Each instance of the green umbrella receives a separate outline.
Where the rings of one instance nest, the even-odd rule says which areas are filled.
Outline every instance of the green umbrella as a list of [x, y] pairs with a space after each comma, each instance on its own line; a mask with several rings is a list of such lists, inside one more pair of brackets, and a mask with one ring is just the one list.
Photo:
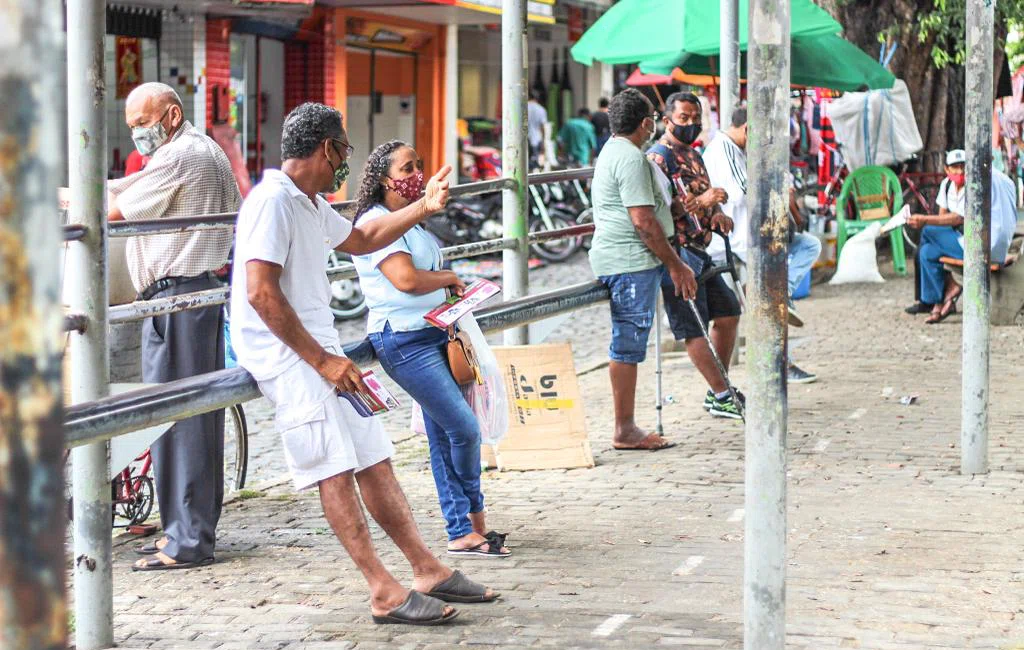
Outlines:
[[[797, 85], [828, 88], [833, 90], [854, 91], [865, 85], [872, 89], [890, 89], [895, 81], [895, 77], [861, 49], [837, 35], [829, 34], [816, 36], [797, 36], [791, 40], [791, 83]], [[679, 67], [689, 74], [719, 74], [718, 56], [689, 55], [680, 60], [668, 60], [657, 62], [641, 62], [640, 68], [645, 74], [670, 74], [674, 68]], [[746, 53], [741, 56], [740, 76], [746, 78]]]
[[[591, 26], [571, 50], [573, 58], [584, 65], [592, 65], [595, 60], [610, 64], [635, 63], [643, 61], [672, 61], [676, 64], [688, 55], [716, 55], [719, 50], [719, 3], [714, 0], [622, 0], [614, 5]], [[842, 26], [809, 0], [791, 0], [791, 32], [793, 36], [834, 34], [842, 30]], [[746, 49], [748, 0], [739, 0], [739, 40], [741, 49]]]

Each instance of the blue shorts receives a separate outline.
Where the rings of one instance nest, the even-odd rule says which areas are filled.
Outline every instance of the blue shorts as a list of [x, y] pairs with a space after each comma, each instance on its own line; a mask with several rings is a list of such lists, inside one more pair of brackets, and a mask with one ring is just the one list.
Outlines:
[[635, 365], [645, 361], [648, 339], [654, 318], [657, 293], [661, 284], [664, 271], [662, 265], [651, 269], [637, 272], [600, 276], [599, 280], [609, 288], [611, 296], [612, 340], [609, 349], [609, 358], [613, 361]]

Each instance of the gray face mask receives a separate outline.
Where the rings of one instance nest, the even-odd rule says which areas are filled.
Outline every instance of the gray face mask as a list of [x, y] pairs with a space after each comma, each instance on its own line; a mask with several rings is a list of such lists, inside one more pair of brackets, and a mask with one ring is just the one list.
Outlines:
[[168, 140], [167, 132], [162, 122], [171, 108], [169, 108], [160, 119], [154, 125], [147, 127], [134, 127], [132, 130], [132, 138], [136, 148], [139, 153], [144, 156], [150, 156], [161, 146]]

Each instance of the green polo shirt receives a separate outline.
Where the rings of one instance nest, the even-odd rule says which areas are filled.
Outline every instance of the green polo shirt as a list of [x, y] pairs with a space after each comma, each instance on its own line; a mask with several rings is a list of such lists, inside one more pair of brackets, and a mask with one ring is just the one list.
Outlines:
[[625, 138], [612, 137], [602, 149], [596, 164], [591, 187], [595, 232], [590, 253], [590, 263], [595, 275], [602, 276], [642, 271], [659, 266], [661, 262], [645, 244], [633, 224], [628, 212], [629, 207], [653, 206], [657, 220], [669, 238], [675, 232], [670, 210], [662, 190], [657, 184], [652, 166], [638, 147]]

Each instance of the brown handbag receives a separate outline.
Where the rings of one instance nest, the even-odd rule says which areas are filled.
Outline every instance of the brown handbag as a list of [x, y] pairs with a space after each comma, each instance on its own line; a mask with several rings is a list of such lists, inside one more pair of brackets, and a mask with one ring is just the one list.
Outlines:
[[452, 375], [458, 385], [462, 386], [474, 383], [482, 383], [480, 375], [479, 365], [473, 345], [468, 336], [465, 332], [456, 332], [453, 325], [448, 328], [447, 356]]

